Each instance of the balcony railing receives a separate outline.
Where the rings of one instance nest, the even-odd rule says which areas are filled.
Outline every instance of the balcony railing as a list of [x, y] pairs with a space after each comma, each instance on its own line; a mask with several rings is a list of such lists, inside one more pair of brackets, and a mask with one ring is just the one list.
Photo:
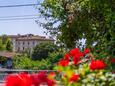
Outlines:
[[4, 83], [7, 76], [7, 75], [11, 73], [15, 75], [19, 73], [20, 72], [26, 72], [30, 74], [33, 73], [37, 73], [42, 71], [47, 72], [57, 72], [54, 70], [31, 70], [17, 69], [0, 69], [0, 83]]

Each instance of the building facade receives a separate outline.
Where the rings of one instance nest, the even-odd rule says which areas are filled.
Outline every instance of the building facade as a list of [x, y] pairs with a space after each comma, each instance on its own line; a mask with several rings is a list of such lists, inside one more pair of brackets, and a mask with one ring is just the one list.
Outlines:
[[27, 50], [28, 50], [32, 51], [35, 46], [40, 43], [46, 42], [50, 42], [54, 43], [54, 40], [50, 38], [47, 38], [44, 36], [35, 35], [31, 34], [23, 35], [17, 34], [19, 35], [9, 35], [9, 39], [10, 37], [13, 45], [13, 51], [16, 52], [23, 52]]

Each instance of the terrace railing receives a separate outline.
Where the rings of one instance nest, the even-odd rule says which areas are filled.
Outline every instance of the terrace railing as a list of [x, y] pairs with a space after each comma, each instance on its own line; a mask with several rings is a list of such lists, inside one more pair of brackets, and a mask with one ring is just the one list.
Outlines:
[[11, 74], [15, 74], [14, 75], [19, 73], [20, 72], [26, 72], [30, 74], [33, 73], [37, 73], [42, 71], [47, 72], [57, 72], [54, 70], [30, 70], [16, 69], [0, 69], [0, 83], [4, 83], [7, 76], [7, 75], [13, 73]]

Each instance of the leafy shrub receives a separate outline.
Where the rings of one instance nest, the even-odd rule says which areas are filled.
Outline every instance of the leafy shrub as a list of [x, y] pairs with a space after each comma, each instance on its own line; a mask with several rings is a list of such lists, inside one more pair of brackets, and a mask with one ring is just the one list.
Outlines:
[[13, 62], [14, 68], [19, 69], [30, 69], [32, 66], [31, 61], [30, 57], [29, 59], [26, 55], [17, 55], [13, 58]]
[[59, 60], [61, 57], [62, 59], [62, 55], [55, 52], [52, 53], [50, 53], [48, 57], [45, 59], [39, 60], [41, 61], [37, 60], [33, 60], [26, 55], [16, 56], [13, 58], [14, 68], [19, 69], [30, 69], [41, 70], [48, 69], [46, 70], [51, 69], [55, 66], [53, 65], [56, 64]]
[[57, 48], [54, 44], [49, 42], [50, 43], [41, 43], [36, 46], [33, 51], [32, 55], [32, 59], [35, 60], [41, 60], [47, 58], [49, 53], [56, 51], [56, 47]]

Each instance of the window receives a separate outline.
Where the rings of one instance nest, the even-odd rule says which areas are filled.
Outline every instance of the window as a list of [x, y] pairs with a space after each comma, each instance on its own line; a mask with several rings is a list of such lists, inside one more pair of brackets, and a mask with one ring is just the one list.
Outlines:
[[20, 51], [20, 47], [18, 47], [18, 51]]
[[35, 45], [35, 42], [33, 40], [33, 45]]
[[23, 42], [23, 46], [25, 43], [26, 42]]
[[23, 46], [23, 51], [25, 49]]
[[18, 42], [18, 45], [20, 45], [20, 42]]
[[28, 41], [28, 46], [30, 44]]

